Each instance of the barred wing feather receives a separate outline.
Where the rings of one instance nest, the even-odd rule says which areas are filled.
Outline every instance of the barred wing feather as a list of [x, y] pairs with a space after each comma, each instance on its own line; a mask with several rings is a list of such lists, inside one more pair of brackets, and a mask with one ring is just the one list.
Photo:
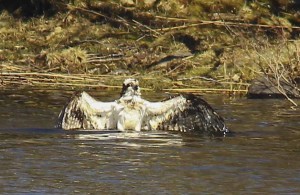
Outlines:
[[147, 102], [146, 105], [147, 109], [146, 110], [147, 122], [146, 126], [150, 129], [171, 130], [175, 131], [188, 132], [206, 132], [209, 134], [219, 135], [223, 135], [229, 132], [224, 122], [223, 118], [221, 118], [207, 102], [198, 96], [190, 94], [191, 95], [179, 96], [166, 101], [155, 103]]
[[96, 129], [100, 130], [107, 129], [116, 129], [116, 116], [115, 111], [118, 105], [114, 102], [101, 102], [96, 100], [89, 95], [85, 92], [81, 92], [74, 95], [66, 106], [64, 107], [59, 116], [58, 128], [68, 129]]

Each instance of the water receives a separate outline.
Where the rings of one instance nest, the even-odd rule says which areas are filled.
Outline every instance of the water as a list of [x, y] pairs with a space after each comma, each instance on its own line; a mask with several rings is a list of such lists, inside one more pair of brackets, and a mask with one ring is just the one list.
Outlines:
[[[278, 194], [300, 194], [300, 133], [299, 110], [291, 110], [287, 102], [280, 100], [248, 100], [244, 98], [231, 99], [218, 95], [204, 97], [225, 117], [229, 128], [236, 132], [235, 136], [222, 138], [194, 137], [166, 132], [126, 132], [110, 131], [106, 132], [64, 131], [53, 128], [58, 114], [63, 105], [72, 93], [67, 91], [20, 90], [16, 91], [1, 91], [0, 98], [0, 194], [7, 194], [250, 194], [255, 193]], [[111, 100], [118, 97], [118, 92], [94, 92], [93, 95], [103, 100]], [[161, 99], [162, 95], [147, 94], [145, 97], [152, 100]]]

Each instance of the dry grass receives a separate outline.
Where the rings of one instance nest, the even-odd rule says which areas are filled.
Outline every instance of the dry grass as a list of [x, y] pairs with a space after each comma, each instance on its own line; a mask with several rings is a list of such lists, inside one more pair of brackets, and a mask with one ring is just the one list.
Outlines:
[[[85, 86], [95, 87], [103, 85], [116, 86], [120, 78], [136, 76], [145, 81], [145, 86], [157, 89], [182, 89], [198, 91], [230, 91], [239, 91], [243, 93], [247, 91], [248, 83], [260, 73], [268, 72], [279, 75], [279, 70], [289, 74], [287, 78], [296, 79], [299, 75], [299, 43], [289, 41], [292, 34], [299, 31], [299, 27], [292, 24], [292, 17], [280, 18], [274, 15], [272, 10], [256, 1], [246, 4], [242, 1], [177, 1], [171, 0], [159, 2], [153, 5], [146, 5], [138, 2], [130, 7], [124, 6], [118, 1], [88, 1], [75, 1], [71, 4], [61, 6], [60, 2], [51, 0], [50, 3], [58, 7], [60, 11], [51, 17], [32, 17], [25, 20], [15, 17], [4, 11], [0, 14], [0, 53], [2, 86], [12, 84], [46, 86]], [[267, 39], [278, 33], [278, 29], [284, 29], [286, 40], [277, 37], [275, 42]], [[191, 53], [191, 56], [171, 57], [179, 54]], [[113, 76], [114, 79], [106, 79]]]

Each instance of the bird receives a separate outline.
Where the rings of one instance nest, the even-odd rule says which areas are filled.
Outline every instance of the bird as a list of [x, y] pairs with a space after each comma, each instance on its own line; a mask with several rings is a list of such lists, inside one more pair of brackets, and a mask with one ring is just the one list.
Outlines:
[[230, 132], [225, 124], [224, 120], [206, 101], [199, 96], [192, 94], [182, 94], [157, 102], [151, 102], [142, 98], [138, 79], [128, 78], [123, 83], [122, 89], [120, 94], [120, 98], [111, 102], [104, 102], [96, 100], [84, 91], [75, 93], [59, 114], [57, 127], [62, 129], [69, 130], [83, 129], [86, 130], [115, 130], [124, 131], [128, 130], [139, 131], [144, 131], [165, 130], [186, 133], [190, 132], [203, 133], [219, 136], [224, 136]]

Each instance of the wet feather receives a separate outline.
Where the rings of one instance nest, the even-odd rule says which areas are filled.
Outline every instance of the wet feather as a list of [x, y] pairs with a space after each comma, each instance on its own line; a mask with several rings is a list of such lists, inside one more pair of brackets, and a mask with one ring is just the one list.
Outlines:
[[59, 120], [58, 127], [69, 130], [72, 129], [93, 129], [104, 130], [108, 129], [129, 130], [133, 130], [137, 131], [144, 130], [164, 130], [186, 132], [204, 132], [215, 135], [223, 135], [229, 132], [222, 117], [220, 117], [208, 103], [198, 96], [192, 94], [186, 95], [182, 95], [160, 102], [151, 102], [142, 98], [141, 95], [138, 81], [134, 79], [127, 79], [124, 81], [120, 99], [112, 102], [102, 102], [96, 100], [85, 92], [75, 94], [61, 112], [59, 116]]

